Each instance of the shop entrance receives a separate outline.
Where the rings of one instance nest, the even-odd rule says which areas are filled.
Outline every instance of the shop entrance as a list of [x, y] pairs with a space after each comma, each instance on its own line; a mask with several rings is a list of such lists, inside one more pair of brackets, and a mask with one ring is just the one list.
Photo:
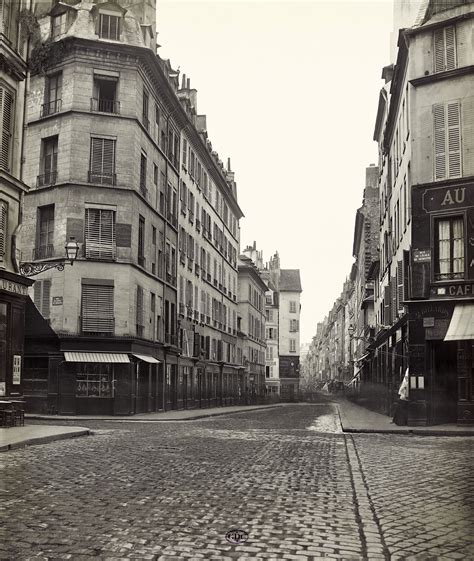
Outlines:
[[433, 341], [432, 346], [432, 372], [430, 394], [430, 411], [429, 420], [431, 424], [451, 423], [457, 421], [457, 403], [458, 399], [457, 392], [457, 342], [451, 342]]

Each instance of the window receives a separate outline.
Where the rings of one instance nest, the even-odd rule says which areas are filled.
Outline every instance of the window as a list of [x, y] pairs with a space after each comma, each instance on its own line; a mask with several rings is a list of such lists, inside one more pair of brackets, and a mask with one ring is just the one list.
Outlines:
[[145, 218], [140, 215], [139, 216], [138, 239], [138, 264], [143, 267], [145, 266], [145, 258], [144, 254], [145, 240]]
[[42, 280], [36, 280], [34, 284], [34, 303], [37, 308], [45, 319], [50, 319], [50, 303], [51, 283], [51, 279], [44, 279]]
[[37, 179], [37, 183], [38, 187], [56, 184], [57, 177], [57, 166], [58, 144], [58, 137], [56, 136], [42, 140], [42, 152], [41, 173]]
[[297, 332], [299, 329], [299, 324], [298, 320], [293, 319], [291, 320], [290, 321], [290, 332]]
[[112, 40], [120, 40], [120, 18], [121, 17], [107, 14], [101, 13], [99, 15], [99, 25], [98, 34], [100, 38]]
[[120, 112], [120, 103], [116, 100], [117, 92], [118, 78], [114, 76], [98, 75], [94, 76], [93, 97], [91, 100], [91, 111], [96, 111], [116, 114]]
[[148, 91], [144, 88], [143, 90], [142, 109], [142, 120], [144, 127], [145, 125], [146, 130], [149, 130], [149, 95]]
[[65, 33], [67, 28], [67, 12], [62, 12], [64, 13], [51, 17], [51, 28], [52, 38], [56, 38], [61, 35]]
[[37, 235], [36, 246], [34, 252], [34, 259], [42, 259], [54, 257], [54, 240], [55, 222], [54, 218], [55, 210], [54, 205], [49, 205], [38, 208]]
[[98, 279], [82, 279], [82, 286], [81, 315], [81, 322], [82, 332], [87, 333], [93, 333], [114, 334], [114, 290], [113, 281]]
[[449, 217], [451, 218], [438, 219], [435, 224], [436, 246], [435, 280], [441, 280], [460, 279], [464, 278], [465, 269], [464, 256], [464, 222], [462, 217]]
[[182, 154], [182, 165], [185, 167], [187, 167], [187, 160], [188, 144], [186, 139], [183, 139]]
[[296, 305], [296, 301], [290, 301], [290, 313], [295, 313], [297, 312]]
[[454, 26], [449, 26], [444, 28], [435, 30], [434, 35], [434, 72], [441, 72], [455, 69], [457, 67], [456, 54], [456, 43], [455, 30]]
[[115, 219], [115, 211], [110, 209], [90, 208], [86, 208], [85, 221], [85, 257], [89, 259], [108, 260], [114, 260], [116, 256]]
[[6, 253], [7, 239], [6, 241], [7, 235], [8, 213], [8, 202], [0, 200], [0, 263], [4, 262], [4, 258]]
[[0, 141], [0, 170], [10, 171], [11, 157], [11, 145], [13, 133], [14, 97], [10, 91], [0, 85], [0, 113], [1, 131], [2, 133]]
[[21, 5], [17, 0], [0, 0], [0, 32], [13, 44], [15, 44], [17, 36], [18, 21], [18, 17]]
[[290, 339], [289, 342], [290, 346], [289, 347], [289, 352], [296, 352], [296, 340], [294, 339]]
[[460, 102], [452, 102], [444, 104], [437, 104], [433, 106], [434, 124], [434, 172], [435, 180], [442, 179], [461, 177], [462, 173], [461, 150]]
[[136, 332], [138, 337], [143, 337], [144, 333], [144, 292], [142, 287], [138, 285], [137, 287], [136, 300]]
[[113, 365], [100, 363], [96, 364], [88, 363], [81, 363], [80, 370], [76, 375], [76, 397], [101, 398], [109, 398], [113, 397], [113, 375], [112, 373]]
[[42, 107], [41, 116], [44, 117], [58, 112], [61, 110], [62, 96], [62, 73], [57, 73], [46, 78], [45, 99]]
[[145, 197], [147, 194], [147, 159], [146, 155], [142, 152], [141, 156], [140, 165], [140, 191]]
[[114, 139], [92, 137], [91, 140], [91, 154], [90, 161], [89, 182], [93, 183], [108, 184], [116, 185], [115, 164], [116, 142]]

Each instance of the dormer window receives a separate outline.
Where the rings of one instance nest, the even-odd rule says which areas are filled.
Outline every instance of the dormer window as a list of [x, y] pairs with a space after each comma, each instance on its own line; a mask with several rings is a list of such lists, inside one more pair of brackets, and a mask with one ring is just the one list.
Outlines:
[[64, 13], [51, 17], [52, 31], [52, 38], [56, 38], [65, 33], [67, 28], [67, 12], [62, 12]]
[[121, 18], [119, 16], [101, 13], [99, 15], [99, 37], [104, 39], [115, 40], [120, 40], [120, 23]]

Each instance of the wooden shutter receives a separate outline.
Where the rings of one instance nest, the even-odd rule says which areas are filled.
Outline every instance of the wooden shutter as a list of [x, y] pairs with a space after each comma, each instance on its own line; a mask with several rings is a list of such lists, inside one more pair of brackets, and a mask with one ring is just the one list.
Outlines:
[[3, 262], [6, 251], [6, 242], [7, 244], [6, 237], [7, 237], [8, 209], [7, 203], [4, 201], [0, 201], [0, 262]]
[[137, 325], [143, 327], [144, 325], [144, 294], [143, 289], [142, 287], [138, 285], [137, 288], [136, 312], [136, 321]]
[[437, 29], [434, 33], [434, 72], [441, 72], [445, 70], [445, 44], [444, 29]]
[[456, 45], [455, 30], [454, 26], [449, 26], [444, 29], [445, 35], [445, 70], [452, 70], [456, 68]]
[[115, 218], [114, 211], [105, 209], [88, 209], [86, 211], [86, 217], [85, 232], [86, 236], [85, 243], [85, 252], [86, 258], [95, 259], [115, 259], [116, 251], [115, 226]]
[[115, 140], [111, 139], [97, 138], [91, 138], [91, 165], [90, 169], [92, 177], [90, 180], [94, 182], [114, 184], [115, 162]]
[[461, 177], [461, 137], [460, 114], [460, 102], [447, 103], [447, 135], [448, 157], [448, 177], [451, 178]]
[[92, 284], [82, 284], [82, 304], [81, 308], [82, 320], [82, 332], [110, 333], [114, 333], [114, 288], [112, 285]]
[[437, 104], [433, 106], [434, 124], [434, 169], [435, 179], [444, 179], [446, 176], [446, 133], [445, 110], [444, 104]]
[[51, 283], [51, 279], [44, 279], [35, 281], [34, 288], [34, 303], [42, 315], [46, 319], [50, 319], [50, 303]]
[[398, 306], [397, 307], [399, 314], [404, 314], [404, 306], [403, 302], [405, 299], [404, 271], [404, 263], [402, 260], [397, 262], [397, 273], [396, 277], [397, 281], [397, 302]]
[[391, 298], [390, 285], [384, 287], [384, 324], [388, 326], [391, 322]]
[[12, 93], [4, 88], [0, 88], [0, 98], [1, 120], [2, 131], [0, 145], [0, 169], [10, 171], [11, 149], [12, 128], [13, 122], [13, 109], [14, 99]]

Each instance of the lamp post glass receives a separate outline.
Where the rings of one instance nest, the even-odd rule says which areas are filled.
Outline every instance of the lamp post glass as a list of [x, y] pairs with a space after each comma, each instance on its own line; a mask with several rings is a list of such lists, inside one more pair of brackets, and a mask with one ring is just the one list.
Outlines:
[[67, 258], [69, 261], [72, 266], [74, 264], [73, 263], [77, 258], [79, 247], [78, 243], [77, 242], [74, 237], [70, 237], [70, 238], [65, 247]]

